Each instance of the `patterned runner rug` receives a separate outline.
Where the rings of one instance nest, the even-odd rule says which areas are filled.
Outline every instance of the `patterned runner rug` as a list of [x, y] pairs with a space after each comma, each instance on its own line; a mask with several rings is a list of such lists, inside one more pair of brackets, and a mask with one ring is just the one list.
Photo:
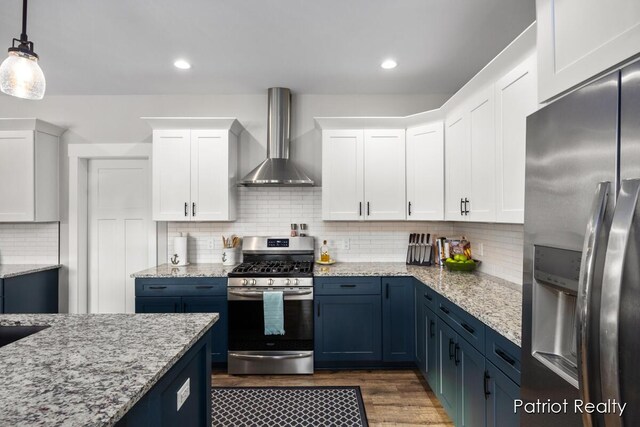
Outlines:
[[228, 427], [257, 426], [281, 427], [288, 426], [340, 426], [367, 427], [368, 423], [360, 389], [356, 387], [225, 387], [212, 389], [212, 425]]

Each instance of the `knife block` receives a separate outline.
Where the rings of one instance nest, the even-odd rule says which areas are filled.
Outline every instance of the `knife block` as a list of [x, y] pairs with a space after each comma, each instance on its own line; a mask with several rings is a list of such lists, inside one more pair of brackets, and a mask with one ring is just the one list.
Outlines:
[[[431, 244], [423, 243], [410, 243], [407, 250], [409, 255], [411, 254], [415, 254], [415, 256], [408, 256], [409, 261], [406, 263], [407, 265], [428, 266], [432, 265], [433, 252], [433, 248]], [[420, 254], [424, 254], [421, 258]]]

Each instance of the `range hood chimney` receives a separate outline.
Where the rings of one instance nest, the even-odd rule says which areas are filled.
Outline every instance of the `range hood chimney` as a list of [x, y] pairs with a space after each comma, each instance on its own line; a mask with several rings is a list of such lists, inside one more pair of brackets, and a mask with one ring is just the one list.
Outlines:
[[267, 153], [267, 158], [240, 181], [238, 185], [243, 186], [313, 186], [314, 182], [304, 173], [298, 169], [289, 158], [290, 139], [291, 97], [290, 89], [284, 88], [268, 88], [268, 95]]

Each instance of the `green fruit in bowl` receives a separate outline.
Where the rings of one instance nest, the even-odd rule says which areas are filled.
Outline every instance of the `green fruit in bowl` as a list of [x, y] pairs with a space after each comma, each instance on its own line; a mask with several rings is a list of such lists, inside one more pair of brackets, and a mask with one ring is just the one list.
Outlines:
[[474, 260], [470, 259], [469, 259], [465, 261], [465, 263], [470, 264], [475, 264]]
[[454, 259], [450, 258], [448, 258], [447, 257], [446, 262], [454, 262]]

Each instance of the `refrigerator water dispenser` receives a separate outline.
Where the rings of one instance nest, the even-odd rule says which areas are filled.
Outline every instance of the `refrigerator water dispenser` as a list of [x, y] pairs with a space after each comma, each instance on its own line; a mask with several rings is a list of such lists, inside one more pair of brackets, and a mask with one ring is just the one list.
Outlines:
[[582, 252], [536, 245], [534, 251], [533, 309], [532, 356], [572, 385], [578, 389], [576, 323], [576, 311], [578, 284]]

